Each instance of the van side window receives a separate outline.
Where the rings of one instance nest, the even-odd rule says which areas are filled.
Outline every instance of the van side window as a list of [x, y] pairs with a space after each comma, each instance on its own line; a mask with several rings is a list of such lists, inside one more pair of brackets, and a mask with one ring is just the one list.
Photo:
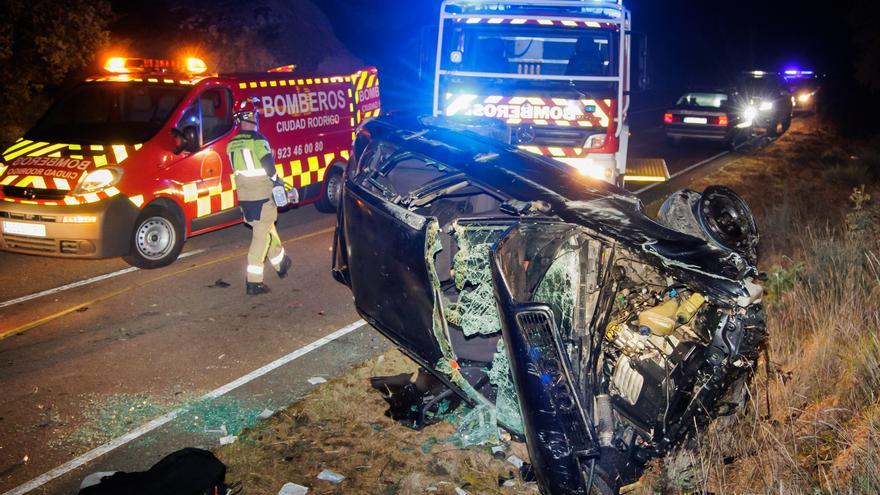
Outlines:
[[200, 144], [208, 143], [220, 137], [230, 131], [233, 127], [232, 106], [232, 99], [230, 91], [224, 88], [213, 88], [203, 91], [184, 111], [176, 126], [178, 130], [182, 131], [188, 127], [195, 127], [200, 137]]
[[203, 143], [210, 142], [220, 137], [230, 131], [233, 127], [232, 106], [232, 100], [230, 90], [223, 88], [213, 88], [202, 92], [199, 98], [201, 110], [202, 126], [203, 130], [202, 135]]

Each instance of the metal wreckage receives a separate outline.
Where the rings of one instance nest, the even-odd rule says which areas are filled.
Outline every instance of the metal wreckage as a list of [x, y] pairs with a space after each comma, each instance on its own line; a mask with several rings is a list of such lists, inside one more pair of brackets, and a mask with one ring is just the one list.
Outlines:
[[669, 451], [717, 416], [731, 414], [744, 400], [746, 386], [766, 337], [756, 265], [757, 229], [748, 207], [733, 191], [713, 186], [700, 193], [683, 189], [666, 199], [656, 222], [645, 215], [639, 199], [619, 187], [578, 175], [573, 169], [484, 136], [486, 129], [426, 117], [392, 116], [369, 121], [358, 133], [346, 177], [334, 244], [333, 277], [351, 288], [358, 312], [443, 385], [424, 394], [413, 410], [422, 425], [451, 394], [472, 407], [463, 422], [490, 420], [526, 442], [537, 481], [543, 494], [613, 493], [638, 479], [646, 462]]

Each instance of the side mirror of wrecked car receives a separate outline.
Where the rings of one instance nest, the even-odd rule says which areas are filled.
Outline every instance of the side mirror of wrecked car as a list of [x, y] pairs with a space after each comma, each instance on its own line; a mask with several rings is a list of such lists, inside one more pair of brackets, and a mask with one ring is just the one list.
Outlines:
[[182, 131], [176, 128], [172, 129], [171, 133], [174, 138], [176, 143], [173, 151], [176, 154], [180, 154], [185, 151], [192, 153], [198, 151], [200, 144], [198, 130], [195, 126], [187, 126]]

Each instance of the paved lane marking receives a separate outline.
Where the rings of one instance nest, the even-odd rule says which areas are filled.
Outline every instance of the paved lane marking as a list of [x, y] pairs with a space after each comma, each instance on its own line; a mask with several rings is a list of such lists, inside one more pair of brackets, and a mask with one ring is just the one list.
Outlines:
[[673, 179], [701, 166], [727, 155], [732, 152], [728, 150], [729, 151], [724, 151], [706, 159], [691, 165], [671, 175], [667, 181], [654, 183], [637, 190], [632, 194], [638, 195], [660, 185], [668, 182]]
[[[0, 303], [0, 308], [5, 307], [61, 292], [71, 289], [95, 283], [140, 270], [140, 268], [134, 267], [124, 269], [68, 284], [6, 301]], [[205, 249], [200, 249], [182, 253], [177, 259], [182, 259], [202, 253], [206, 251]]]
[[[0, 331], [0, 341], [12, 336], [19, 334], [69, 314], [81, 308], [95, 304], [112, 298], [135, 289], [141, 288], [159, 281], [194, 270], [220, 263], [244, 256], [247, 251], [243, 249], [233, 254], [198, 264], [173, 272], [165, 274], [137, 284], [133, 284], [83, 303], [65, 309], [11, 329]], [[292, 243], [335, 231], [335, 227], [330, 227], [287, 240], [283, 244]]]
[[[154, 419], [139, 427], [59, 466], [7, 492], [2, 495], [22, 495], [42, 486], [49, 482], [102, 456], [172, 421], [187, 411], [187, 407], [180, 407]], [[301, 357], [366, 325], [366, 321], [358, 320], [257, 369], [202, 396], [201, 401], [212, 400], [224, 395]]]

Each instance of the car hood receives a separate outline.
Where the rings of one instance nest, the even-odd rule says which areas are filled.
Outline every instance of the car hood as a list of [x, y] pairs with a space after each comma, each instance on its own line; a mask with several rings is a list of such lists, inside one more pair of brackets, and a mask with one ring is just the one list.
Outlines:
[[486, 138], [471, 132], [460, 132], [445, 126], [442, 120], [404, 115], [399, 115], [368, 122], [365, 127], [369, 132], [441, 162], [452, 164], [482, 186], [521, 201], [542, 201], [550, 205], [553, 213], [565, 222], [581, 225], [643, 254], [647, 261], [662, 265], [681, 279], [711, 294], [728, 299], [748, 295], [742, 280], [756, 271], [748, 261], [737, 253], [722, 249], [703, 240], [660, 225], [645, 214], [640, 199], [625, 190], [603, 181], [583, 176], [561, 163], [525, 152], [502, 142]]

